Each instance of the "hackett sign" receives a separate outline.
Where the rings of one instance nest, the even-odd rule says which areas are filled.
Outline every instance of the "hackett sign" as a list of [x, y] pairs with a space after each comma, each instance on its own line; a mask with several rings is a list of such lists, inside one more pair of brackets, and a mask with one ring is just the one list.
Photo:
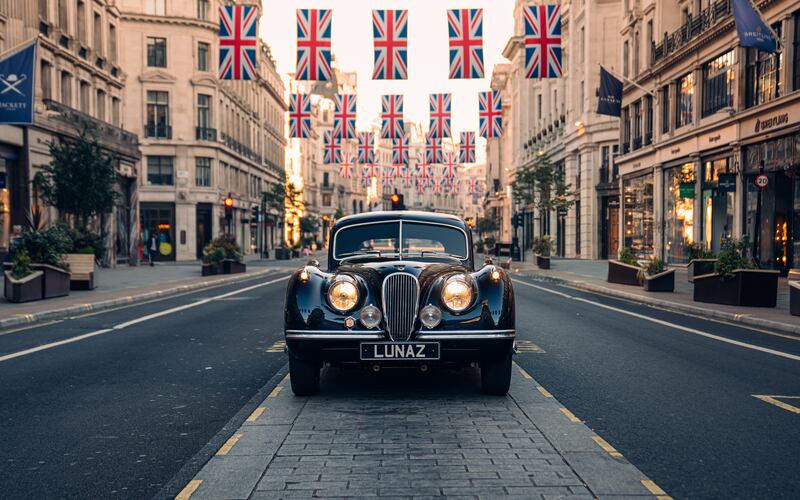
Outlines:
[[762, 119], [763, 118], [758, 118], [755, 123], [754, 132], [757, 134], [763, 131], [767, 131], [780, 126], [789, 124], [789, 116], [788, 112], [783, 114], [774, 116]]

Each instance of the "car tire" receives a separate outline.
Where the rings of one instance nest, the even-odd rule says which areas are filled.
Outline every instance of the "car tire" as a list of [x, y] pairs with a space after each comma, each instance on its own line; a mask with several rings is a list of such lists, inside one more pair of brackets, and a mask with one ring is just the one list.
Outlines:
[[510, 387], [512, 364], [512, 354], [510, 351], [505, 357], [498, 361], [482, 363], [480, 367], [482, 390], [485, 394], [499, 396], [505, 396], [508, 392]]
[[320, 372], [321, 368], [319, 364], [307, 362], [294, 357], [290, 357], [289, 364], [290, 380], [293, 393], [297, 396], [310, 396], [318, 393], [320, 389]]

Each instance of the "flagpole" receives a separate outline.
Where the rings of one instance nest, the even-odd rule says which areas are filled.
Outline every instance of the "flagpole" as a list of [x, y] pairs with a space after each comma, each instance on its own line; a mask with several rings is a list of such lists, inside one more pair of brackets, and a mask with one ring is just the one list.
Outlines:
[[598, 62], [598, 66], [614, 76], [628, 82], [629, 83], [651, 96], [655, 98], [655, 93], [645, 88], [634, 81], [630, 79], [604, 67]]

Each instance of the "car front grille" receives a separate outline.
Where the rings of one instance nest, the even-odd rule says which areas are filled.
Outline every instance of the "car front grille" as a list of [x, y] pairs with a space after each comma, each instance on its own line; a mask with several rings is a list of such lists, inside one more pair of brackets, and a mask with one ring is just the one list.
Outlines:
[[417, 315], [419, 295], [419, 283], [415, 276], [405, 273], [395, 273], [390, 275], [384, 280], [382, 292], [383, 298], [383, 306], [387, 329], [390, 337], [394, 341], [405, 341], [409, 339], [414, 329]]

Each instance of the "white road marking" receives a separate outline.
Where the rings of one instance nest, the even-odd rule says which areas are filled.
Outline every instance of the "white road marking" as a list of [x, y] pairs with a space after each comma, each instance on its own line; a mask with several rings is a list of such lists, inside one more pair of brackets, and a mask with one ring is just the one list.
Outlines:
[[772, 355], [796, 361], [800, 361], [800, 356], [731, 339], [688, 327], [622, 309], [579, 297], [575, 297], [564, 293], [528, 283], [514, 278], [514, 282], [566, 298], [578, 301], [646, 321], [707, 338]]
[[219, 299], [223, 299], [286, 280], [289, 276], [284, 277], [251, 286], [216, 296], [204, 299], [188, 304], [176, 307], [129, 321], [118, 324], [110, 328], [99, 330], [78, 336], [42, 345], [21, 351], [0, 356], [0, 362], [3, 362], [57, 347], [63, 345], [78, 342], [90, 338], [112, 332], [121, 330], [140, 323], [193, 308]]

